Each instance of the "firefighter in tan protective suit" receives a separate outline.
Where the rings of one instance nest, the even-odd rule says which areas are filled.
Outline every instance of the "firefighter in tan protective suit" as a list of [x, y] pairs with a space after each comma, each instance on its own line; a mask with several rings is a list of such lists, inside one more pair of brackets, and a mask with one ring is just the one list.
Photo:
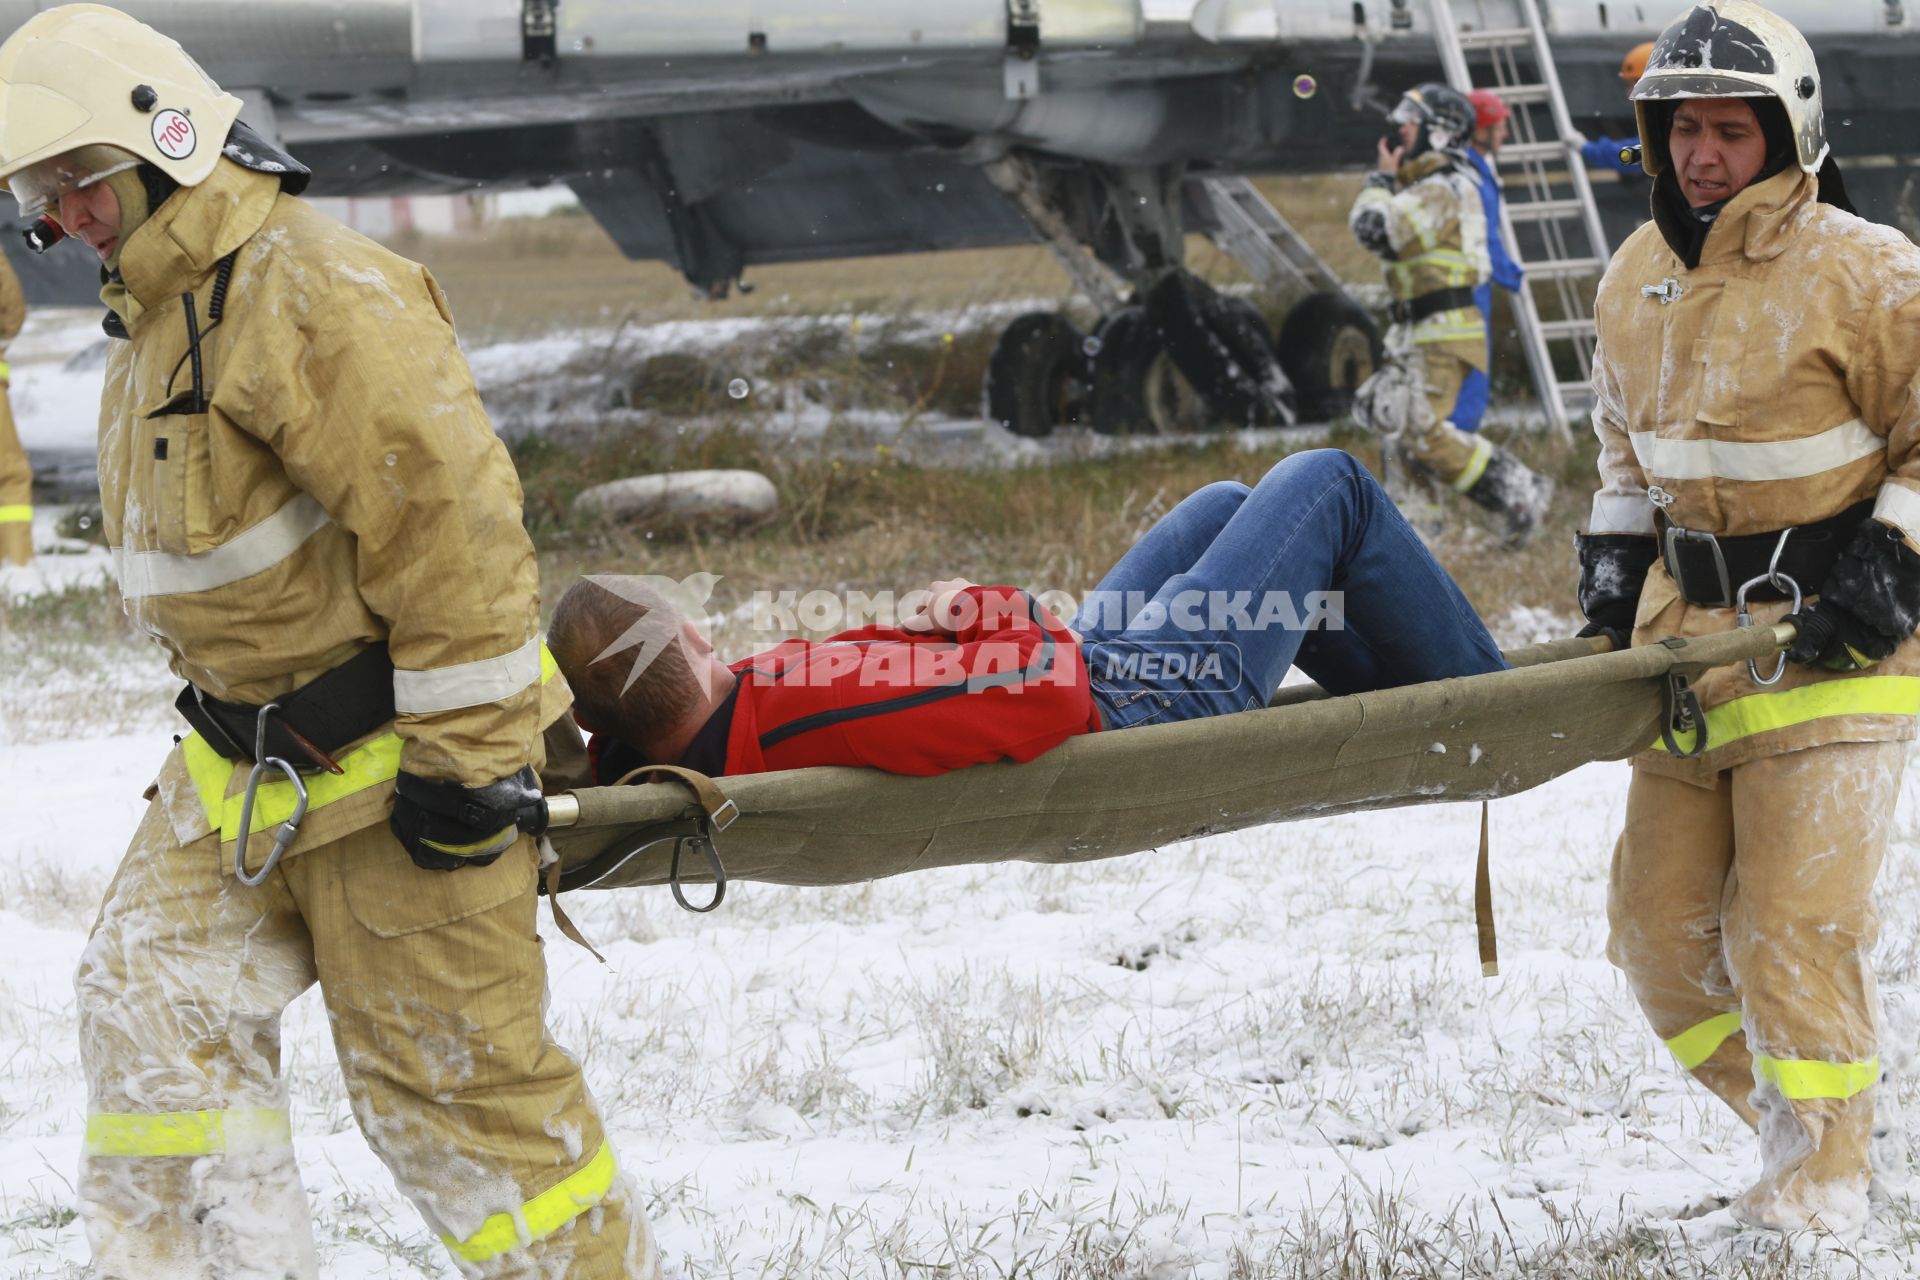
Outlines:
[[89, 1104], [79, 1199], [100, 1277], [316, 1277], [317, 1261], [291, 1138], [278, 1035], [282, 1009], [318, 981], [357, 1124], [466, 1275], [579, 1280], [659, 1276], [655, 1249], [576, 1064], [544, 1030], [545, 965], [534, 921], [542, 732], [568, 704], [537, 637], [536, 567], [513, 470], [481, 407], [438, 288], [427, 274], [296, 200], [307, 171], [236, 120], [240, 109], [171, 40], [102, 5], [69, 5], [36, 15], [0, 46], [0, 175], [29, 217], [45, 215], [103, 259], [111, 343], [98, 440], [104, 527], [128, 613], [189, 683], [178, 704], [194, 730], [169, 756], [84, 952], [76, 983]]
[[1872, 899], [1920, 693], [1920, 251], [1899, 234], [1851, 215], [1825, 142], [1818, 68], [1800, 32], [1749, 0], [1721, 0], [1696, 7], [1664, 32], [1634, 93], [1655, 217], [1620, 247], [1598, 290], [1594, 380], [1601, 483], [1579, 551], [1585, 632], [1645, 643], [1731, 628], [1742, 594], [1760, 624], [1792, 616], [1799, 638], [1781, 663], [1715, 670], [1696, 682], [1705, 727], [1637, 758], [1610, 881], [1610, 951], [1673, 1057], [1759, 1132], [1762, 1175], [1731, 1207], [1743, 1224], [1854, 1235], [1868, 1219], [1870, 1178], [1903, 1179], [1905, 1154], [1878, 1060], [1878, 1003], [1870, 957], [1879, 925]]
[[[7, 395], [9, 372], [4, 359], [0, 359], [0, 564], [28, 564], [32, 557], [32, 474], [25, 452], [18, 440]], [[4, 257], [0, 255], [0, 348], [17, 336], [25, 320], [24, 299], [18, 278]]]
[[[1478, 178], [1467, 153], [1475, 125], [1475, 107], [1464, 95], [1444, 84], [1426, 82], [1406, 92], [1387, 119], [1398, 131], [1398, 147], [1383, 137], [1378, 146], [1378, 163], [1350, 212], [1350, 226], [1362, 246], [1383, 259], [1392, 304], [1386, 363], [1356, 392], [1354, 419], [1384, 437], [1383, 453], [1391, 482], [1395, 465], [1450, 488], [1503, 517], [1509, 542], [1522, 543], [1545, 515], [1552, 496], [1552, 483], [1485, 438], [1459, 430], [1448, 418], [1470, 370], [1487, 370], [1488, 331], [1474, 299], [1474, 288], [1491, 278], [1488, 232]], [[1393, 483], [1397, 500], [1425, 505], [1405, 484]]]

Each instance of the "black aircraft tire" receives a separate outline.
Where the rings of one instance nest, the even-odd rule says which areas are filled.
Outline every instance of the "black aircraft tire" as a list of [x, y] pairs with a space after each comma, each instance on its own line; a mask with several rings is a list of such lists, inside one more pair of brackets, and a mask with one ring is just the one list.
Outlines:
[[1290, 411], [1296, 409], [1296, 394], [1280, 362], [1273, 335], [1260, 308], [1247, 298], [1231, 295], [1221, 295], [1223, 328], [1229, 346], [1242, 368], [1255, 370], [1266, 391], [1257, 406], [1260, 416], [1256, 425], [1269, 425], [1292, 420], [1278, 414], [1274, 407], [1276, 400]]
[[1350, 411], [1354, 392], [1384, 361], [1384, 349], [1377, 324], [1369, 313], [1351, 298], [1339, 292], [1323, 292], [1310, 295], [1292, 309], [1282, 326], [1278, 344], [1280, 361], [1296, 392], [1301, 420], [1325, 424]]
[[1000, 335], [990, 356], [983, 389], [984, 416], [1018, 435], [1038, 438], [1050, 434], [1056, 426], [1076, 423], [1084, 417], [1085, 392], [1089, 377], [1084, 335], [1068, 319], [1056, 313], [1032, 313], [1015, 318]]
[[1155, 431], [1146, 403], [1145, 382], [1147, 371], [1161, 351], [1159, 339], [1143, 307], [1130, 304], [1104, 318], [1096, 329], [1089, 425], [1098, 432], [1115, 436]]
[[1206, 400], [1217, 422], [1227, 426], [1266, 425], [1284, 420], [1279, 407], [1287, 398], [1287, 382], [1258, 309], [1243, 300], [1224, 297], [1198, 277], [1184, 270], [1172, 272], [1155, 285], [1147, 300], [1148, 311], [1165, 347], [1182, 374]]

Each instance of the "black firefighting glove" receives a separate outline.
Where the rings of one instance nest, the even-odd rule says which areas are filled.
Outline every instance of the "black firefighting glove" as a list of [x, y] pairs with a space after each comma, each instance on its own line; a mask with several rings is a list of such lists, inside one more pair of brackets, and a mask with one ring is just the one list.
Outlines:
[[1791, 661], [1841, 671], [1864, 669], [1891, 655], [1920, 625], [1920, 556], [1907, 546], [1900, 531], [1880, 520], [1865, 521], [1846, 550], [1837, 559], [1815, 604], [1783, 619], [1797, 625], [1796, 641], [1786, 654]]
[[1632, 534], [1578, 534], [1575, 539], [1580, 568], [1578, 600], [1587, 623], [1577, 634], [1580, 638], [1605, 635], [1618, 651], [1629, 648], [1641, 591], [1650, 568], [1657, 558], [1657, 546], [1652, 536]]
[[468, 866], [488, 866], [516, 842], [522, 832], [539, 835], [547, 829], [548, 808], [531, 766], [506, 778], [476, 789], [454, 783], [424, 779], [404, 771], [398, 775], [390, 827], [417, 866], [433, 870], [456, 870]]

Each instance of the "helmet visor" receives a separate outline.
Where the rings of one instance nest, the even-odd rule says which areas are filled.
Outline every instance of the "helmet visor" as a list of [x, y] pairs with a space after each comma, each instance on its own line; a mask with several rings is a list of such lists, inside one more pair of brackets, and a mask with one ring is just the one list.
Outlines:
[[1776, 91], [1748, 76], [1719, 75], [1709, 72], [1649, 75], [1639, 81], [1628, 96], [1635, 101], [1730, 97], [1776, 97]]
[[1422, 122], [1427, 118], [1427, 111], [1419, 100], [1410, 94], [1402, 96], [1386, 116], [1388, 123], [1397, 125], [1413, 122], [1417, 123]]
[[113, 146], [89, 146], [70, 151], [26, 167], [9, 176], [5, 181], [18, 203], [22, 217], [30, 219], [57, 213], [58, 203], [63, 196], [93, 185], [112, 175], [135, 168], [141, 161], [130, 153]]

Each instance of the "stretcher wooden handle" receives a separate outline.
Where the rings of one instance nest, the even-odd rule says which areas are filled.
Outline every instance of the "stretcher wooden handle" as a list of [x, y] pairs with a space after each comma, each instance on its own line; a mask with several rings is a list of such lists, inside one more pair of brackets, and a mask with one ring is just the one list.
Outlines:
[[[1770, 625], [1768, 629], [1772, 634], [1773, 646], [1776, 651], [1784, 650], [1791, 647], [1797, 638], [1797, 624], [1784, 620]], [[1593, 646], [1593, 650], [1596, 655], [1615, 652], [1607, 637], [1598, 635], [1586, 638]], [[1544, 651], [1550, 647], [1538, 646]]]

